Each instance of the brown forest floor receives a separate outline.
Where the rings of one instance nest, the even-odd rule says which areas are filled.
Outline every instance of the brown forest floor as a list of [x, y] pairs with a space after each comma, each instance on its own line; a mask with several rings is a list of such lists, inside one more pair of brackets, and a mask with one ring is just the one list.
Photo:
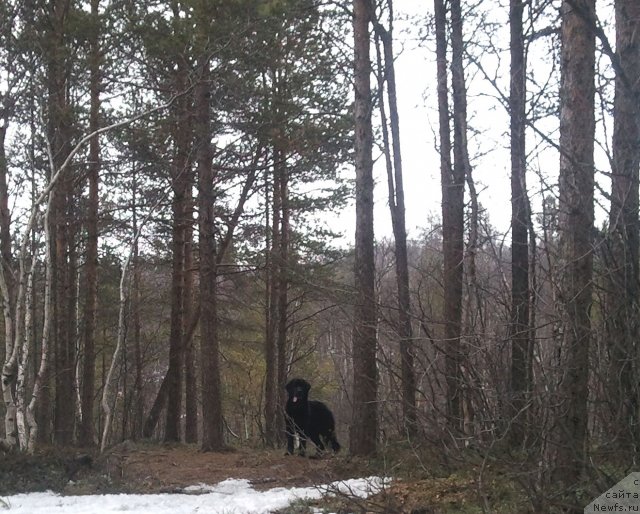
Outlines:
[[203, 483], [214, 484], [229, 478], [247, 479], [258, 489], [277, 487], [297, 487], [325, 483], [344, 478], [351, 478], [350, 470], [345, 467], [345, 460], [334, 456], [318, 459], [309, 459], [296, 456], [285, 456], [283, 451], [236, 449], [224, 452], [201, 452], [196, 446], [136, 444], [126, 442], [109, 450], [102, 455], [90, 455], [83, 452], [47, 450], [31, 457], [19, 454], [0, 455], [0, 495], [49, 489], [67, 493], [134, 492], [147, 493], [176, 491], [187, 486]]
[[[389, 463], [358, 461], [342, 453], [314, 459], [283, 455], [283, 450], [266, 450], [236, 449], [225, 452], [201, 452], [196, 446], [124, 442], [101, 455], [90, 456], [77, 451], [64, 451], [48, 450], [31, 457], [19, 454], [0, 455], [0, 497], [16, 493], [51, 490], [66, 494], [138, 493], [177, 492], [186, 487], [202, 483], [212, 485], [229, 478], [248, 479], [257, 490], [279, 487], [301, 487], [325, 484], [338, 480], [383, 474]], [[427, 477], [410, 458], [402, 458], [403, 478], [396, 477], [384, 493], [365, 502], [346, 499], [323, 501], [322, 505], [334, 512], [409, 513], [474, 513], [483, 511], [477, 495], [477, 485], [472, 473], [457, 473]], [[514, 506], [512, 486], [504, 483], [495, 483], [488, 486], [491, 496], [509, 491], [506, 504], [497, 497], [491, 498], [494, 512], [528, 512], [526, 505], [518, 497]], [[282, 511], [296, 513], [311, 512], [300, 508]], [[394, 465], [395, 471], [401, 471]]]
[[201, 452], [196, 447], [186, 446], [165, 447], [161, 446], [148, 446], [150, 447], [116, 448], [106, 458], [107, 469], [116, 482], [128, 484], [136, 491], [147, 492], [170, 491], [201, 483], [214, 484], [229, 478], [248, 479], [256, 489], [279, 487], [298, 487], [325, 483], [348, 477], [347, 470], [340, 470], [341, 461], [336, 458], [310, 459], [293, 456], [285, 456], [283, 451], [273, 451], [236, 449], [225, 452]]

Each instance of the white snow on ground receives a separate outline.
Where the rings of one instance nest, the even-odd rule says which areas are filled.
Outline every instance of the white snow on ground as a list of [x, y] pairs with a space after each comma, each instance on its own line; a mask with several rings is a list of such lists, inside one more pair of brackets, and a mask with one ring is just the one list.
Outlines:
[[184, 489], [185, 494], [122, 494], [71, 496], [63, 496], [50, 492], [22, 494], [0, 497], [0, 512], [8, 512], [12, 514], [103, 514], [114, 513], [156, 514], [188, 514], [192, 513], [215, 514], [265, 514], [285, 507], [299, 499], [316, 499], [328, 493], [339, 492], [354, 496], [365, 497], [380, 491], [386, 481], [379, 476], [335, 482], [320, 486], [304, 488], [278, 488], [262, 491], [255, 491], [248, 480], [240, 479], [229, 479], [212, 486], [202, 484]]

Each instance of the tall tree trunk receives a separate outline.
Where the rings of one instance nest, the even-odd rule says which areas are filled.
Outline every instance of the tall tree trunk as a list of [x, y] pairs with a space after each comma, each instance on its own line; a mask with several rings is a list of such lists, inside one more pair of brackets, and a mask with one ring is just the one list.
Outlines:
[[526, 417], [525, 410], [531, 385], [531, 362], [529, 362], [529, 262], [527, 193], [526, 184], [525, 121], [526, 83], [526, 64], [524, 50], [523, 21], [524, 0], [510, 0], [510, 30], [511, 74], [510, 79], [511, 171], [511, 197], [512, 215], [511, 219], [512, 241], [512, 256], [511, 271], [512, 281], [510, 331], [511, 345], [511, 393], [512, 397], [510, 413], [512, 430], [511, 435], [512, 443], [517, 446], [524, 444], [526, 433]]
[[2, 260], [1, 265], [8, 266], [11, 262], [11, 239], [10, 235], [11, 219], [11, 214], [9, 209], [8, 176], [8, 168], [6, 154], [6, 147], [7, 121], [2, 119], [2, 126], [0, 126], [0, 256]]
[[[143, 372], [143, 363], [141, 333], [141, 314], [140, 310], [141, 304], [140, 290], [141, 282], [141, 274], [139, 258], [139, 242], [135, 241], [133, 249], [132, 264], [132, 283], [131, 300], [132, 324], [133, 328], [134, 364], [135, 369], [133, 391], [134, 400], [133, 404], [134, 416], [132, 427], [132, 437], [135, 441], [142, 436], [144, 413], [143, 382], [142, 376]], [[138, 230], [138, 183], [137, 170], [134, 165], [132, 172], [132, 228], [134, 235]]]
[[287, 202], [288, 186], [285, 143], [286, 125], [282, 110], [285, 83], [280, 65], [280, 60], [276, 58], [276, 63], [270, 73], [272, 85], [271, 109], [272, 123], [273, 164], [271, 244], [269, 248], [269, 290], [267, 322], [265, 396], [265, 415], [266, 419], [265, 430], [267, 446], [276, 446], [284, 435], [284, 417], [281, 410], [285, 397], [286, 364], [287, 309], [288, 296], [288, 271], [287, 267], [289, 231], [289, 214]]
[[375, 269], [373, 215], [372, 130], [371, 117], [372, 105], [370, 81], [371, 69], [369, 23], [371, 18], [370, 3], [366, 0], [353, 0], [354, 60], [355, 112], [356, 216], [355, 253], [354, 259], [355, 289], [354, 322], [352, 340], [353, 378], [353, 417], [350, 432], [350, 451], [352, 455], [363, 456], [376, 454], [378, 428], [377, 401], [378, 375], [376, 358], [377, 348], [377, 310], [375, 294]]
[[195, 361], [195, 347], [193, 337], [193, 330], [190, 330], [189, 324], [197, 315], [194, 299], [194, 281], [193, 216], [193, 200], [191, 190], [192, 186], [191, 175], [186, 192], [185, 253], [184, 268], [184, 324], [183, 331], [185, 383], [185, 443], [196, 443], [198, 439], [198, 414], [197, 371]]
[[[174, 181], [174, 197], [172, 203], [173, 217], [172, 240], [172, 274], [171, 297], [170, 333], [169, 350], [169, 364], [167, 372], [168, 383], [165, 434], [164, 438], [165, 442], [180, 441], [180, 422], [182, 415], [182, 395], [183, 339], [184, 313], [183, 307], [184, 295], [184, 259], [185, 255], [184, 232], [184, 186], [176, 184], [182, 180], [176, 177]], [[181, 169], [178, 173], [184, 172]]]
[[[587, 442], [588, 359], [590, 336], [590, 311], [592, 300], [592, 235], [594, 220], [594, 135], [595, 128], [594, 107], [595, 38], [591, 28], [595, 14], [595, 0], [579, 0], [572, 2], [565, 0], [562, 6], [562, 35], [560, 109], [560, 163], [559, 192], [560, 268], [561, 273], [560, 292], [563, 344], [562, 376], [559, 389], [559, 410], [556, 421], [558, 450], [556, 460], [557, 476], [571, 491], [575, 486], [585, 463]], [[573, 7], [572, 3], [576, 4], [585, 17]]]
[[[463, 383], [462, 370], [463, 352], [461, 344], [462, 296], [464, 245], [464, 191], [466, 164], [466, 90], [464, 82], [463, 57], [462, 24], [460, 0], [451, 0], [451, 30], [452, 60], [451, 64], [453, 99], [454, 141], [453, 148], [454, 160], [441, 168], [442, 180], [443, 242], [444, 264], [444, 312], [445, 366], [447, 389], [447, 414], [449, 427], [457, 431], [462, 429], [463, 415], [462, 405]], [[446, 23], [446, 14], [443, 6], [439, 5], [437, 9], [443, 13], [438, 15], [443, 18], [440, 23]], [[445, 111], [448, 117], [448, 104]], [[444, 127], [441, 123], [441, 136]]]
[[10, 325], [7, 328], [12, 331], [14, 305], [15, 301], [14, 297], [15, 293], [14, 281], [11, 232], [11, 213], [9, 207], [9, 198], [8, 179], [9, 173], [6, 155], [6, 138], [8, 127], [8, 118], [0, 119], [0, 163], [0, 264], [7, 287], [8, 298], [3, 298], [3, 305], [10, 317], [4, 319], [4, 323]]
[[7, 120], [3, 119], [0, 131], [0, 280], [3, 314], [4, 336], [4, 360], [0, 377], [1, 381], [0, 386], [5, 407], [5, 416], [4, 420], [5, 432], [5, 439], [0, 441], [0, 449], [10, 450], [17, 444], [16, 421], [16, 401], [13, 390], [17, 377], [17, 359], [13, 358], [15, 341], [14, 336], [15, 326], [15, 309], [14, 274], [12, 264], [9, 199], [8, 180], [8, 168], [5, 147], [7, 128]]
[[222, 401], [218, 335], [217, 330], [217, 314], [216, 291], [217, 271], [213, 208], [214, 203], [210, 119], [210, 74], [208, 58], [203, 47], [203, 54], [198, 67], [200, 74], [199, 81], [195, 89], [196, 132], [198, 169], [199, 242], [200, 278], [200, 303], [202, 398], [203, 429], [202, 438], [202, 449], [206, 451], [219, 450], [224, 448]]
[[[415, 435], [417, 428], [416, 395], [416, 382], [414, 366], [414, 356], [411, 315], [405, 208], [398, 108], [397, 99], [392, 30], [393, 16], [392, 3], [389, 1], [390, 19], [390, 27], [387, 31], [379, 22], [375, 21], [375, 31], [383, 45], [384, 62], [379, 64], [387, 86], [393, 160], [387, 158], [387, 167], [390, 209], [395, 246], [395, 263], [399, 314], [398, 333], [400, 342], [402, 399], [403, 424], [408, 435]], [[386, 135], [386, 116], [384, 108], [383, 81], [379, 84], [380, 92], [380, 105], [383, 122], [383, 129]], [[385, 153], [389, 153], [388, 136], [385, 135]]]
[[267, 289], [265, 355], [265, 437], [267, 446], [275, 447], [278, 440], [278, 422], [277, 418], [279, 393], [278, 387], [278, 326], [279, 270], [280, 262], [278, 254], [278, 250], [281, 244], [281, 225], [282, 203], [281, 192], [277, 182], [277, 169], [280, 156], [278, 149], [274, 147], [273, 160], [272, 215], [270, 231], [268, 227], [270, 246], [268, 243]]
[[[185, 278], [185, 246], [187, 202], [186, 195], [190, 172], [190, 149], [189, 110], [187, 94], [176, 99], [173, 115], [173, 137], [176, 147], [172, 168], [172, 188], [173, 192], [172, 211], [173, 216], [172, 237], [172, 272], [170, 329], [167, 404], [165, 434], [165, 441], [179, 441], [181, 434], [180, 421], [182, 417], [183, 379], [182, 373], [184, 365], [184, 335], [183, 331], [185, 320], [184, 312], [185, 294], [184, 284]], [[175, 78], [175, 94], [181, 94], [185, 89], [188, 77], [187, 63], [178, 56]], [[180, 23], [180, 5], [175, 0], [172, 5], [175, 24]], [[179, 33], [180, 27], [174, 30]]]
[[[74, 342], [72, 329], [73, 311], [69, 309], [73, 295], [71, 269], [69, 260], [70, 234], [69, 204], [72, 200], [72, 184], [67, 172], [56, 184], [52, 237], [55, 242], [54, 269], [54, 338], [55, 358], [54, 362], [55, 394], [54, 437], [56, 442], [64, 446], [71, 444], [73, 438], [75, 414], [74, 370]], [[71, 110], [67, 99], [68, 81], [68, 66], [64, 39], [70, 5], [70, 0], [57, 0], [52, 3], [50, 16], [51, 28], [49, 52], [49, 97], [48, 114], [49, 118], [48, 135], [52, 158], [53, 174], [59, 169], [69, 153], [69, 137]]]
[[639, 221], [638, 175], [640, 156], [640, 108], [638, 104], [640, 91], [640, 3], [632, 0], [615, 0], [616, 28], [616, 53], [621, 69], [616, 73], [614, 108], [613, 159], [611, 202], [609, 222], [611, 234], [611, 258], [607, 325], [613, 363], [613, 386], [611, 404], [618, 408], [615, 425], [619, 428], [622, 448], [636, 452], [640, 450], [638, 379], [640, 371], [637, 366], [640, 304], [639, 243], [638, 237]]
[[276, 415], [276, 440], [282, 441], [284, 434], [285, 420], [281, 409], [285, 402], [285, 386], [287, 375], [287, 347], [288, 313], [289, 263], [289, 248], [290, 216], [288, 197], [288, 171], [286, 165], [285, 151], [280, 150], [277, 166], [277, 177], [281, 208], [281, 218], [280, 239], [278, 253], [278, 300], [277, 312], [278, 316], [277, 339], [277, 393], [278, 407], [277, 411], [280, 415]]
[[447, 64], [447, 25], [445, 4], [443, 0], [434, 0], [434, 6], [436, 33], [437, 85], [439, 120], [440, 154], [440, 161], [442, 196], [442, 218], [444, 269], [444, 307], [443, 316], [444, 320], [445, 354], [445, 368], [447, 388], [447, 416], [449, 420], [460, 411], [458, 400], [454, 395], [456, 387], [455, 379], [457, 370], [455, 355], [449, 351], [452, 343], [448, 335], [455, 332], [455, 327], [450, 326], [450, 321], [447, 315], [452, 308], [452, 293], [451, 289], [454, 267], [451, 239], [451, 231], [452, 217], [450, 211], [451, 202], [450, 197], [454, 189], [453, 171], [451, 155], [451, 138]]
[[[79, 443], [84, 446], [94, 446], [94, 420], [95, 372], [95, 346], [96, 314], [98, 299], [97, 293], [98, 279], [97, 275], [98, 265], [98, 203], [100, 159], [99, 135], [94, 135], [89, 144], [89, 168], [88, 172], [89, 190], [89, 195], [86, 230], [87, 234], [84, 299], [84, 335], [81, 400], [82, 421], [79, 434]], [[91, 13], [96, 29], [91, 33], [90, 68], [90, 133], [99, 130], [100, 92], [100, 67], [99, 22], [99, 0], [91, 0]]]

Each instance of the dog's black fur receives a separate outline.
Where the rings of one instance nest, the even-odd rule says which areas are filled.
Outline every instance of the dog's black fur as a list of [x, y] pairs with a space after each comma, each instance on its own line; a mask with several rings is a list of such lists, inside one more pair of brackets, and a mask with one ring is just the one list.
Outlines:
[[329, 445], [335, 453], [341, 449], [335, 435], [335, 421], [331, 410], [322, 402], [308, 399], [308, 395], [311, 385], [304, 379], [297, 378], [290, 381], [286, 386], [288, 397], [285, 409], [287, 445], [287, 455], [293, 454], [294, 448], [294, 437], [297, 433], [299, 440], [299, 455], [305, 456], [307, 437], [317, 446], [316, 456], [320, 456], [325, 448], [325, 444]]

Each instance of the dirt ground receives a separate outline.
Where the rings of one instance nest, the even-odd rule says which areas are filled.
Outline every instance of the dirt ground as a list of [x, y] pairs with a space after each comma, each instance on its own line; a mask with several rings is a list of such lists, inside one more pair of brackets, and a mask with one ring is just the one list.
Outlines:
[[256, 489], [307, 486], [327, 483], [335, 480], [360, 476], [345, 457], [329, 455], [319, 459], [312, 459], [295, 456], [285, 456], [282, 450], [267, 451], [263, 450], [235, 449], [224, 452], [202, 452], [195, 446], [183, 445], [167, 446], [125, 442], [100, 455], [76, 451], [63, 452], [47, 450], [31, 457], [18, 454], [0, 455], [0, 496], [20, 492], [42, 491], [48, 489], [69, 494], [80, 494], [118, 492], [174, 492], [191, 485], [203, 484], [214, 484], [229, 478], [248, 479]]
[[[14, 454], [0, 455], [0, 497], [18, 493], [51, 490], [65, 494], [83, 494], [180, 492], [184, 487], [201, 484], [215, 484], [230, 478], [249, 480], [255, 489], [261, 490], [279, 487], [302, 487], [329, 483], [338, 480], [384, 474], [384, 468], [394, 474], [395, 466], [387, 467], [374, 462], [358, 461], [343, 453], [315, 459], [284, 455], [282, 450], [266, 450], [236, 449], [224, 452], [201, 452], [196, 446], [124, 442], [100, 455], [76, 450], [62, 451], [50, 449], [33, 456]], [[407, 458], [404, 463], [404, 479], [396, 475], [383, 492], [363, 502], [348, 498], [326, 498], [315, 505], [327, 508], [332, 512], [347, 512], [397, 514], [430, 514], [479, 512], [476, 480], [467, 474], [425, 478], [418, 465]], [[511, 487], [498, 482], [488, 486], [489, 495], [483, 501], [492, 501], [496, 512], [529, 512], [518, 496], [513, 497]], [[282, 511], [299, 514], [310, 510], [294, 509]], [[406, 472], [415, 468], [416, 473]]]
[[321, 459], [311, 459], [294, 456], [285, 456], [283, 450], [275, 451], [236, 449], [225, 452], [201, 452], [198, 448], [189, 446], [137, 446], [125, 443], [116, 448], [103, 457], [102, 467], [110, 476], [114, 483], [122, 483], [135, 490], [147, 492], [170, 491], [201, 483], [214, 484], [229, 478], [248, 479], [256, 489], [278, 487], [296, 487], [330, 482], [347, 476], [348, 471], [344, 467], [344, 461], [338, 457], [328, 456]]

